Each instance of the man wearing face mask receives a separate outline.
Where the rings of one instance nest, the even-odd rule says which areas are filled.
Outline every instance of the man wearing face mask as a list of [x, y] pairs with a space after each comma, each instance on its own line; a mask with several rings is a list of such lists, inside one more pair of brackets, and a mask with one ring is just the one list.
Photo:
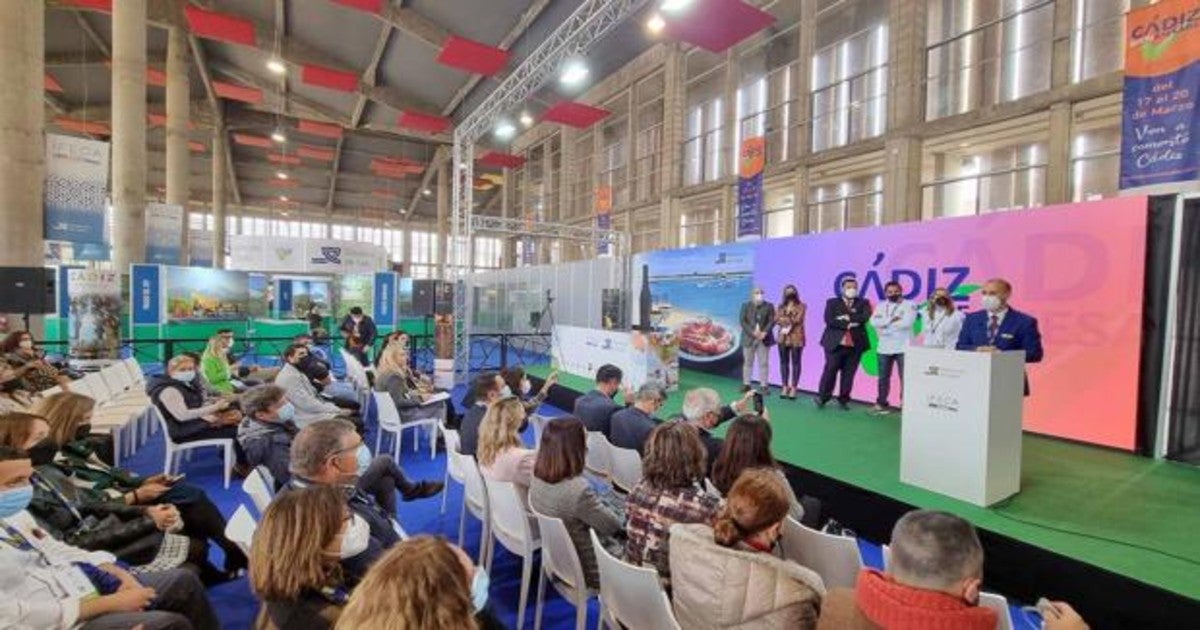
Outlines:
[[825, 363], [819, 385], [818, 396], [815, 402], [818, 408], [823, 408], [833, 396], [835, 381], [840, 382], [838, 402], [841, 409], [847, 410], [853, 386], [853, 381], [862, 355], [870, 346], [864, 326], [871, 318], [871, 306], [867, 300], [859, 297], [857, 279], [847, 278], [840, 283], [841, 295], [827, 300], [824, 312], [825, 329], [820, 342], [825, 351]]
[[749, 391], [752, 387], [755, 363], [758, 368], [758, 381], [762, 395], [769, 395], [769, 349], [775, 342], [772, 331], [775, 320], [775, 310], [773, 305], [764, 298], [763, 290], [756, 286], [752, 291], [750, 300], [742, 305], [740, 313], [741, 341], [743, 352], [743, 391]]
[[872, 412], [879, 414], [886, 414], [890, 412], [889, 401], [893, 368], [898, 367], [899, 377], [903, 388], [904, 351], [913, 338], [913, 327], [917, 314], [916, 307], [904, 298], [901, 284], [892, 280], [885, 285], [885, 301], [877, 306], [870, 320], [871, 325], [876, 329], [878, 337], [877, 357], [878, 361], [878, 396]]
[[635, 450], [641, 455], [649, 435], [661, 421], [656, 415], [666, 402], [667, 394], [659, 383], [646, 382], [635, 393], [633, 405], [620, 410], [613, 414], [611, 420], [609, 440], [615, 447]]
[[350, 309], [349, 313], [343, 321], [339, 329], [346, 341], [348, 351], [358, 359], [363, 366], [370, 365], [368, 352], [374, 345], [377, 335], [377, 328], [372, 318], [364, 313], [361, 307], [356, 306]]
[[299, 344], [293, 344], [286, 349], [283, 357], [285, 362], [275, 379], [275, 384], [284, 389], [288, 400], [295, 406], [294, 424], [301, 428], [315, 421], [349, 415], [350, 411], [320, 398], [314, 385], [300, 367], [309, 358], [309, 348]]
[[[965, 318], [956, 346], [958, 350], [989, 352], [1021, 350], [1025, 352], [1025, 363], [1037, 363], [1043, 359], [1042, 342], [1037, 320], [1028, 314], [1010, 308], [1009, 302], [1012, 292], [1012, 284], [1001, 278], [994, 278], [987, 281], [981, 289], [981, 302], [983, 310], [970, 313]], [[1026, 378], [1025, 395], [1029, 394], [1029, 384]]]
[[295, 407], [287, 398], [283, 389], [276, 385], [262, 385], [249, 390], [240, 398], [244, 418], [238, 428], [238, 441], [244, 450], [249, 466], [265, 466], [270, 472], [277, 488], [287, 483], [290, 477], [289, 462], [289, 453], [293, 438], [298, 430], [294, 423]]
[[[512, 396], [512, 392], [499, 373], [485, 372], [476, 376], [472, 385], [472, 391], [473, 399], [470, 406], [464, 414], [459, 427], [460, 437], [460, 453], [475, 456], [478, 448], [479, 429], [490, 405], [498, 400]], [[519, 430], [524, 431], [528, 421], [527, 418]]]
[[178, 355], [167, 362], [166, 374], [152, 377], [147, 380], [146, 392], [165, 420], [171, 437], [176, 443], [212, 439], [233, 439], [238, 460], [239, 473], [245, 475], [245, 456], [236, 440], [238, 425], [241, 421], [241, 412], [231, 408], [233, 398], [223, 397], [210, 401], [206, 399], [199, 383], [194, 359], [187, 355]]

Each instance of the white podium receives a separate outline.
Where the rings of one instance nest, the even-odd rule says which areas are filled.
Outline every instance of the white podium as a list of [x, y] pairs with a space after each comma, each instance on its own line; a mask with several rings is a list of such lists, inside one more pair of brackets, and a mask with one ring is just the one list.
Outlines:
[[905, 354], [900, 470], [901, 481], [980, 506], [988, 506], [1016, 494], [1020, 489], [1024, 379], [1024, 351], [987, 353], [909, 346]]

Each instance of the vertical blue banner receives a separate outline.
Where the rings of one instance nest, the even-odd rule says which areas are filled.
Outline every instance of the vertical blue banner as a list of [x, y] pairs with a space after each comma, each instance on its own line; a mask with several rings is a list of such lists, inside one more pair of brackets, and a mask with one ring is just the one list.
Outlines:
[[[45, 240], [64, 241], [80, 244], [86, 243], [102, 246], [106, 244], [105, 214], [107, 202], [107, 188], [109, 168], [109, 144], [105, 142], [54, 134], [45, 134], [44, 228]], [[86, 258], [92, 260], [101, 260], [101, 258]], [[77, 254], [76, 259], [84, 260]]]
[[377, 324], [387, 326], [394, 326], [396, 322], [396, 307], [397, 301], [396, 296], [397, 278], [395, 273], [389, 272], [380, 272], [375, 274], [373, 316]]
[[761, 136], [744, 138], [740, 151], [736, 232], [736, 239], [745, 239], [760, 238], [763, 233], [763, 213], [764, 205], [763, 178], [765, 167], [765, 139]]
[[142, 264], [131, 265], [131, 312], [134, 325], [146, 324], [151, 325], [159, 325], [162, 321], [161, 278], [161, 269], [158, 265]]
[[282, 317], [289, 316], [293, 310], [294, 288], [293, 280], [289, 279], [279, 279], [277, 283], [275, 306], [276, 306], [275, 317]]

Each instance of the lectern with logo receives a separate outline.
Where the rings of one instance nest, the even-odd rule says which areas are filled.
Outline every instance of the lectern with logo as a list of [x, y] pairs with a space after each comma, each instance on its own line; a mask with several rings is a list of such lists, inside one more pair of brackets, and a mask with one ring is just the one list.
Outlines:
[[905, 357], [900, 474], [901, 481], [980, 506], [988, 506], [1016, 494], [1020, 489], [1024, 379], [1024, 351], [990, 353], [948, 350], [913, 346], [906, 349]]

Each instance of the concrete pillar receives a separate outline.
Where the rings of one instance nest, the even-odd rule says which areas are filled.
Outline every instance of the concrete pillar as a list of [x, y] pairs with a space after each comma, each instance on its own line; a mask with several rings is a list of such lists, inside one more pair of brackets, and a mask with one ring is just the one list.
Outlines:
[[1074, 26], [1073, 22], [1076, 2], [1083, 2], [1087, 0], [1056, 0], [1054, 8], [1053, 23], [1053, 35], [1051, 55], [1051, 88], [1069, 85], [1072, 79], [1071, 72], [1073, 59], [1071, 59], [1072, 47], [1071, 41]]
[[113, 264], [118, 273], [128, 273], [129, 264], [145, 261], [145, 202], [147, 162], [146, 157], [146, 130], [147, 0], [123, 0], [113, 3], [112, 30], [113, 34], [112, 85], [112, 191], [114, 212], [113, 231]]
[[887, 105], [888, 119], [887, 129], [903, 129], [924, 120], [925, 102], [926, 40], [928, 0], [898, 0], [889, 3], [889, 19], [888, 24], [889, 52]]
[[[447, 279], [446, 268], [448, 257], [448, 247], [449, 219], [452, 191], [450, 175], [451, 161], [444, 161], [437, 166], [437, 189], [436, 194], [437, 216], [437, 278]], [[474, 209], [464, 209], [464, 213], [474, 213]], [[471, 186], [474, 182], [463, 182], [464, 186]], [[468, 265], [473, 261], [467, 260]]]
[[1071, 103], [1056, 103], [1050, 106], [1050, 117], [1044, 200], [1045, 205], [1070, 202], [1072, 197], [1070, 177], [1071, 169]]
[[[45, 7], [43, 2], [7, 2], [5, 17], [0, 20], [0, 84], [6, 89], [0, 90], [0, 221], [5, 226], [0, 232], [0, 265], [32, 267], [42, 265], [44, 260], [43, 227], [43, 181], [45, 176], [44, 109], [43, 99]], [[10, 325], [14, 330], [18, 324], [10, 318]]]
[[[512, 208], [512, 200], [513, 190], [511, 184], [513, 175], [511, 169], [507, 168], [502, 169], [503, 184], [500, 192], [501, 198], [501, 217], [505, 219], [511, 218]], [[507, 268], [515, 266], [513, 259], [514, 245], [514, 239], [510, 236], [503, 236], [501, 239], [501, 267]]]
[[189, 45], [186, 32], [180, 27], [169, 27], [168, 36], [166, 106], [166, 203], [180, 205], [183, 209], [182, 244], [179, 264], [186, 265], [189, 259], [188, 206], [190, 195], [190, 157], [188, 124], [190, 90], [188, 64]]
[[664, 118], [661, 152], [661, 179], [664, 196], [681, 186], [682, 178], [682, 160], [685, 110], [685, 61], [681, 46], [677, 44], [668, 44], [671, 48], [666, 58], [664, 66]]
[[793, 195], [795, 211], [794, 220], [794, 231], [795, 235], [805, 234], [811, 231], [808, 207], [808, 190], [807, 167], [797, 167], [793, 177]]
[[212, 211], [214, 224], [213, 245], [213, 260], [214, 268], [221, 269], [225, 268], [225, 258], [227, 175], [225, 156], [227, 149], [227, 141], [223, 122], [219, 121], [214, 128], [212, 147]]
[[887, 139], [885, 146], [884, 203], [882, 219], [883, 224], [921, 220], [922, 210], [921, 170], [922, 162], [922, 144], [919, 138], [908, 136], [895, 136]]

